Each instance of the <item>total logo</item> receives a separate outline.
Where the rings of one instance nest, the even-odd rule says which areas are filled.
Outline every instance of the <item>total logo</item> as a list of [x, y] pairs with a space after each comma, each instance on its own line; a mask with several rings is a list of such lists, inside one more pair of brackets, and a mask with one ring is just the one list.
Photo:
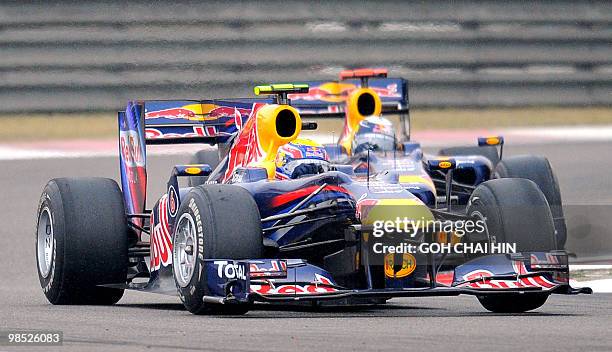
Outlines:
[[214, 263], [217, 267], [217, 273], [219, 278], [233, 279], [237, 279], [246, 280], [246, 273], [245, 266], [233, 263], [226, 261], [214, 261]]

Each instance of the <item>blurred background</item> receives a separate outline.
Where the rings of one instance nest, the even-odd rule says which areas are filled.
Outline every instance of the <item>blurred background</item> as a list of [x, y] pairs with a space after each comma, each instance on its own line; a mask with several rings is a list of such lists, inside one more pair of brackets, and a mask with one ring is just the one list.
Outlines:
[[558, 107], [612, 106], [612, 1], [537, 1], [464, 1], [458, 2], [424, 1], [333, 1], [317, 2], [299, 1], [165, 2], [143, 1], [48, 1], [33, 3], [3, 1], [0, 5], [0, 113], [116, 111], [130, 98], [194, 98], [250, 96], [253, 85], [259, 83], [336, 78], [341, 69], [372, 66], [390, 68], [390, 75], [409, 78], [412, 108], [503, 107], [547, 106]]
[[252, 88], [255, 84], [321, 79], [336, 80], [340, 71], [347, 68], [372, 67], [388, 68], [391, 76], [408, 78], [413, 127], [417, 130], [516, 126], [612, 124], [612, 2], [608, 1], [421, 1], [335, 1], [315, 2], [293, 1], [243, 1], [221, 2], [180, 1], [52, 1], [3, 1], [0, 5], [0, 142], [40, 139], [87, 138], [107, 138], [116, 136], [115, 113], [129, 99], [252, 97]]

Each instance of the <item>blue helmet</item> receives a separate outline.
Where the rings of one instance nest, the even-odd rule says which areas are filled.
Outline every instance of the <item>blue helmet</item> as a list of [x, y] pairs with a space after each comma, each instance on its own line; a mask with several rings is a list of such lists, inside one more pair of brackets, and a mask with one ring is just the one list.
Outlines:
[[359, 123], [359, 128], [356, 133], [353, 140], [353, 149], [355, 153], [358, 153], [365, 150], [368, 146], [372, 147], [376, 150], [391, 151], [395, 149], [396, 140], [392, 122], [385, 118], [378, 116], [369, 116]]
[[320, 144], [312, 140], [299, 138], [279, 148], [276, 159], [276, 179], [287, 179], [296, 178], [308, 174], [314, 174], [329, 170], [329, 157], [324, 147]]

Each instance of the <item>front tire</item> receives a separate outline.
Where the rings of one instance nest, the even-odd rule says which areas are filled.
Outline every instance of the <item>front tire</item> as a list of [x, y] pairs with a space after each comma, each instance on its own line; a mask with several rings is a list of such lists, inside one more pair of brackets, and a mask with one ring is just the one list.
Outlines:
[[244, 314], [249, 310], [247, 305], [229, 304], [225, 305], [206, 303], [202, 300], [208, 291], [206, 276], [202, 271], [207, 259], [254, 259], [263, 257], [263, 242], [260, 216], [257, 205], [249, 192], [240, 186], [209, 184], [193, 188], [182, 201], [177, 216], [176, 226], [173, 237], [173, 269], [175, 281], [180, 297], [186, 309], [195, 314]]
[[557, 249], [557, 244], [551, 211], [544, 195], [533, 181], [516, 178], [506, 178], [486, 181], [479, 185], [472, 194], [468, 203], [467, 214], [473, 218], [485, 220], [490, 241], [495, 242], [517, 243], [517, 251], [548, 251]]
[[[499, 243], [516, 243], [517, 252], [544, 252], [557, 249], [557, 244], [551, 211], [544, 195], [532, 180], [514, 178], [489, 180], [479, 185], [471, 196], [467, 211], [468, 215], [480, 220], [485, 220], [489, 241]], [[501, 294], [477, 296], [483, 307], [490, 311], [500, 313], [517, 313], [524, 312], [538, 308], [544, 304], [549, 294], [545, 293], [537, 293], [519, 294], [509, 293]]]
[[128, 239], [128, 231], [122, 194], [115, 180], [100, 178], [61, 178], [52, 180], [46, 186], [39, 201], [36, 240], [36, 248], [39, 280], [44, 293], [49, 302], [53, 304], [81, 304], [104, 305], [114, 304], [122, 297], [124, 290], [98, 286], [105, 284], [122, 284], [126, 282], [128, 259], [127, 253]]
[[482, 306], [489, 311], [496, 313], [521, 313], [533, 310], [538, 308], [545, 304], [549, 294], [539, 294], [532, 293], [528, 294], [508, 294], [500, 295], [478, 296], [477, 297]]
[[564, 248], [567, 237], [567, 230], [562, 205], [560, 190], [557, 179], [547, 158], [538, 156], [526, 155], [521, 156], [514, 156], [505, 158], [499, 162], [493, 173], [493, 178], [524, 178], [535, 182], [546, 198], [550, 207], [554, 222], [555, 229], [558, 242], [557, 244], [558, 248]]

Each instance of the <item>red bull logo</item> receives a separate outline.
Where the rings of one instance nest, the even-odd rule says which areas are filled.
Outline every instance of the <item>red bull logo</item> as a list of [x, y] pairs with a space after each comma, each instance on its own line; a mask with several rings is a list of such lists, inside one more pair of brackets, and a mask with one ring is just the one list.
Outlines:
[[170, 108], [172, 109], [167, 109], [156, 111], [149, 112], [145, 113], [145, 119], [163, 118], [168, 119], [192, 119], [196, 117], [196, 113], [191, 110], [183, 108]]
[[238, 114], [241, 116], [247, 116], [251, 113], [251, 109], [240, 108], [225, 106], [220, 106], [213, 109], [208, 113], [208, 119], [216, 119], [224, 117], [233, 117]]
[[[331, 83], [326, 83], [319, 86], [311, 86], [308, 93], [293, 94], [289, 94], [288, 98], [292, 100], [315, 101], [321, 101], [337, 103], [344, 102], [346, 99], [349, 93], [358, 88], [356, 85], [352, 84], [329, 82]], [[376, 92], [381, 98], [402, 98], [398, 90], [398, 85], [394, 83], [388, 85], [385, 87], [380, 87], [370, 86], [370, 88]]]
[[214, 120], [225, 117], [233, 118], [237, 111], [242, 116], [248, 116], [250, 113], [250, 109], [242, 108], [238, 108], [231, 106], [220, 106], [212, 104], [194, 104], [180, 107], [147, 112], [145, 114], [145, 119], [155, 119], [159, 118], [170, 119], [180, 119], [201, 121], [204, 120]]
[[256, 124], [258, 120], [253, 116], [256, 116], [258, 110], [266, 104], [255, 103], [250, 111], [252, 116], [247, 121], [231, 149], [229, 155], [228, 167], [223, 180], [226, 181], [230, 179], [232, 174], [237, 167], [245, 166], [251, 162], [257, 161], [263, 157], [263, 153], [261, 148]]

